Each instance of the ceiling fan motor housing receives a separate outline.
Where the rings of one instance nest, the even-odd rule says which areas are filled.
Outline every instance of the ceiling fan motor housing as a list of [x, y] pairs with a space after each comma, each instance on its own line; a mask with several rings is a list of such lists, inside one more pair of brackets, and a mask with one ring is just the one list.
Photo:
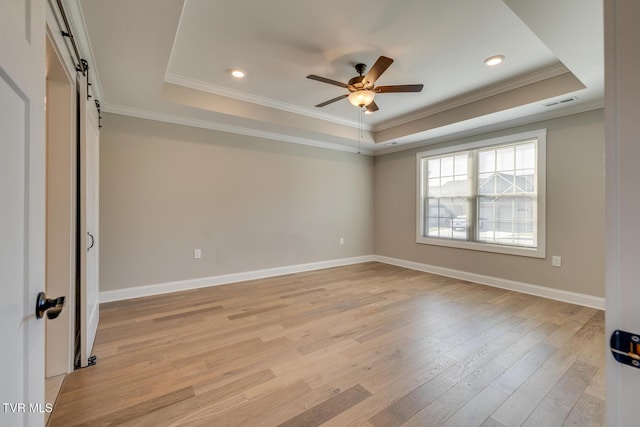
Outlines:
[[369, 89], [373, 87], [370, 83], [368, 86], [364, 80], [365, 76], [363, 75], [367, 68], [366, 64], [360, 63], [355, 65], [355, 69], [359, 74], [359, 76], [354, 77], [348, 81], [349, 88], [348, 89], [352, 92], [365, 89]]
[[349, 80], [348, 85], [348, 89], [352, 92], [364, 89], [364, 86], [363, 81], [365, 77], [366, 76], [356, 76]]

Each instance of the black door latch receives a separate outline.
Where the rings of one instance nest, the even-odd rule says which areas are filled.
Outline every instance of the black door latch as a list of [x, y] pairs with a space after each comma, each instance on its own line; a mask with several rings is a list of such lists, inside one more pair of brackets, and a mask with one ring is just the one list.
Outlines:
[[618, 362], [638, 368], [640, 368], [640, 335], [618, 330], [613, 332], [610, 342], [611, 351], [614, 357]]
[[64, 306], [66, 297], [64, 296], [52, 299], [46, 298], [45, 292], [39, 292], [37, 297], [35, 313], [37, 318], [40, 319], [44, 316], [45, 311], [48, 319], [54, 319], [58, 317]]

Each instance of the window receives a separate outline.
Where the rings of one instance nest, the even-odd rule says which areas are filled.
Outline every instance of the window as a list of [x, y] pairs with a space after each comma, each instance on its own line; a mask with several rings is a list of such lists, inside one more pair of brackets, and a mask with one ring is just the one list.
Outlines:
[[418, 177], [417, 242], [421, 243], [544, 258], [545, 214], [545, 151], [546, 130], [531, 132], [418, 153], [417, 157]]

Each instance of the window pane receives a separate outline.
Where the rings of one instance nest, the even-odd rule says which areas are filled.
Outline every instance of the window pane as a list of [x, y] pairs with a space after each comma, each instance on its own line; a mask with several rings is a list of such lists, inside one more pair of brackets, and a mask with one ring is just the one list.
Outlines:
[[483, 173], [479, 174], [478, 187], [478, 194], [495, 194], [495, 173], [491, 173]]
[[459, 175], [454, 177], [455, 183], [454, 182], [455, 187], [455, 191], [454, 196], [471, 196], [471, 182], [468, 175]]
[[512, 245], [530, 247], [535, 246], [535, 234], [534, 218], [536, 206], [534, 197], [496, 197], [492, 198], [482, 197], [478, 201], [479, 222], [478, 231], [479, 241], [495, 244]]
[[469, 178], [469, 154], [465, 152], [450, 156], [433, 159], [429, 159], [427, 163], [429, 168], [428, 192], [427, 197], [446, 197], [469, 196], [471, 193], [471, 181]]
[[501, 194], [512, 193], [514, 190], [514, 176], [511, 174], [502, 172], [504, 173], [498, 173], [495, 175], [496, 185], [496, 193]]
[[454, 174], [454, 164], [453, 157], [444, 157], [440, 159], [441, 163], [441, 176], [453, 176]]
[[456, 155], [455, 158], [455, 162], [454, 169], [455, 175], [458, 175], [467, 174], [468, 170], [468, 157], [465, 152], [465, 154], [461, 155]]
[[[453, 177], [444, 177], [441, 179], [440, 196], [454, 196], [455, 194], [455, 183], [453, 179]], [[431, 196], [436, 195], [430, 193]]]
[[463, 239], [467, 239], [467, 227], [459, 227], [454, 234], [453, 226], [454, 222], [460, 216], [464, 217], [461, 224], [466, 223], [465, 219], [469, 211], [469, 203], [468, 199], [462, 198], [455, 198], [443, 197], [441, 198], [428, 198], [427, 201], [424, 234], [429, 237], [433, 237]]
[[480, 173], [491, 172], [495, 171], [495, 150], [488, 151], [483, 151], [479, 153], [478, 158], [479, 165], [478, 169]]
[[516, 171], [516, 185], [515, 192], [520, 193], [531, 193], [535, 192], [535, 171], [532, 169], [525, 169]]
[[452, 210], [455, 215], [452, 220], [452, 239], [469, 240], [470, 222], [469, 224], [470, 216], [470, 199], [462, 198], [458, 198], [452, 200]]
[[535, 143], [529, 143], [527, 144], [523, 144], [516, 147], [516, 160], [515, 169], [531, 169], [535, 168], [535, 158], [536, 154], [535, 149]]
[[478, 241], [490, 242], [494, 242], [495, 226], [495, 218], [494, 199], [490, 198], [480, 198], [479, 201], [477, 228]]
[[496, 150], [497, 164], [496, 171], [514, 171], [514, 147], [506, 147], [508, 148], [503, 148]]
[[440, 186], [441, 188], [440, 182], [440, 178], [437, 178], [433, 179], [429, 179], [429, 183], [428, 194], [436, 197], [440, 196]]
[[440, 175], [440, 159], [431, 159], [429, 160], [428, 161], [428, 177], [431, 178], [439, 177]]

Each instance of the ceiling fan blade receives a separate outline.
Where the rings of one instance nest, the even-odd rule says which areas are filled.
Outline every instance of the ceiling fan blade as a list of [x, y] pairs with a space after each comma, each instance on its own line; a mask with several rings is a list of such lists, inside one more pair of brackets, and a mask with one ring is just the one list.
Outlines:
[[378, 107], [374, 100], [368, 105], [366, 106], [366, 110], [371, 113], [378, 111], [379, 108]]
[[393, 59], [384, 56], [380, 56], [373, 66], [371, 68], [363, 80], [363, 82], [367, 82], [371, 84], [374, 84], [376, 80], [380, 77], [393, 62]]
[[338, 86], [345, 88], [348, 88], [348, 85], [344, 83], [334, 80], [319, 76], [315, 75], [308, 75], [307, 78], [310, 79], [330, 84]]
[[375, 87], [374, 91], [377, 93], [385, 93], [416, 92], [421, 92], [423, 88], [423, 84], [413, 84], [411, 85], [403, 85], [381, 86]]
[[324, 102], [317, 105], [315, 106], [318, 107], [323, 107], [327, 105], [340, 100], [348, 97], [349, 95], [350, 94], [346, 94], [342, 95]]

